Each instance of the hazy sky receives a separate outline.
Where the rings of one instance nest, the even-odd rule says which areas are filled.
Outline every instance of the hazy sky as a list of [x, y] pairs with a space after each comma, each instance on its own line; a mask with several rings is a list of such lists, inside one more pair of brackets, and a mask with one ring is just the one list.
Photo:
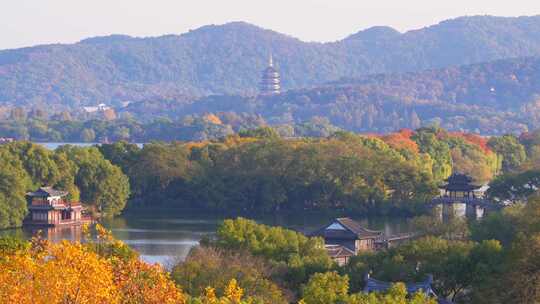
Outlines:
[[117, 33], [135, 36], [154, 36], [166, 34], [179, 34], [206, 24], [220, 24], [232, 21], [245, 21], [310, 41], [331, 41], [340, 39], [354, 32], [376, 25], [388, 25], [402, 31], [424, 27], [452, 17], [467, 15], [487, 14], [503, 16], [540, 15], [540, 0], [325, 0], [131, 0], [0, 0], [0, 49], [20, 47], [46, 43], [67, 42], [74, 42], [87, 37]]

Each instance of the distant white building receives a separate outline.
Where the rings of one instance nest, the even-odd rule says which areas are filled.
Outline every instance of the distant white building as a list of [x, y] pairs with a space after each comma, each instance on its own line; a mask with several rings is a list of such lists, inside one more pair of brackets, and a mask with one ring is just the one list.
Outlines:
[[129, 106], [132, 102], [130, 101], [122, 101], [121, 103], [121, 107], [124, 108]]
[[104, 112], [105, 111], [111, 109], [110, 107], [103, 103], [101, 103], [96, 106], [88, 107], [83, 107], [84, 111], [88, 113]]

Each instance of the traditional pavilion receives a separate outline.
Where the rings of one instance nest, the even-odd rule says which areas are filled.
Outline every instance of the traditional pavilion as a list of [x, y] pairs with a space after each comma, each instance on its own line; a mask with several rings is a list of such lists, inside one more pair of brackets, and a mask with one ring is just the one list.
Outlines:
[[[451, 302], [437, 296], [432, 287], [433, 280], [433, 276], [429, 275], [424, 282], [409, 282], [405, 284], [408, 294], [412, 295], [418, 292], [422, 293], [429, 297], [436, 298], [439, 304], [452, 304]], [[365, 283], [364, 292], [368, 293], [373, 292], [385, 292], [392, 286], [393, 282], [386, 282], [378, 280], [371, 278], [369, 273], [367, 273], [364, 279]]]
[[278, 94], [280, 93], [281, 87], [280, 82], [281, 82], [279, 73], [274, 67], [272, 54], [271, 56], [270, 54], [268, 67], [264, 70], [262, 74], [262, 78], [260, 84], [260, 90], [261, 94], [269, 95]]
[[321, 237], [324, 239], [326, 248], [330, 256], [339, 263], [347, 263], [350, 257], [356, 255], [362, 251], [371, 251], [376, 249], [376, 241], [384, 235], [381, 231], [375, 231], [364, 228], [357, 222], [349, 218], [337, 218], [322, 228], [310, 234], [310, 236]]
[[440, 196], [433, 198], [429, 204], [433, 209], [438, 217], [444, 221], [451, 219], [455, 216], [460, 217], [466, 217], [473, 220], [482, 218], [489, 211], [502, 209], [503, 205], [492, 202], [484, 196], [488, 186], [479, 186], [472, 183], [472, 179], [467, 175], [459, 173], [454, 173], [446, 179], [446, 183], [440, 187]]
[[24, 223], [26, 225], [51, 226], [78, 225], [91, 220], [87, 217], [83, 217], [82, 212], [83, 208], [79, 202], [70, 202], [65, 199], [69, 192], [56, 190], [51, 187], [41, 187], [37, 190], [26, 194], [29, 206], [28, 205], [29, 214]]
[[444, 197], [462, 199], [473, 199], [478, 198], [484, 194], [477, 190], [483, 187], [472, 184], [472, 178], [464, 174], [458, 173], [454, 173], [445, 180], [446, 184], [439, 187], [441, 190], [441, 196]]

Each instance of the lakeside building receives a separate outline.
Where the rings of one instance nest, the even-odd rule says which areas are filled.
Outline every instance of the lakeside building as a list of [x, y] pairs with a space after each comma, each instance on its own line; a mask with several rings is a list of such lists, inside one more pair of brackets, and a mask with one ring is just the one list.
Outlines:
[[29, 215], [25, 220], [23, 225], [46, 226], [52, 227], [59, 226], [80, 225], [84, 223], [91, 222], [91, 218], [83, 215], [83, 206], [78, 202], [71, 202], [66, 199], [68, 192], [56, 190], [51, 187], [41, 187], [37, 190], [26, 194], [29, 206], [28, 205]]
[[264, 95], [268, 95], [279, 94], [281, 91], [281, 81], [280, 74], [274, 66], [272, 54], [271, 56], [270, 54], [268, 67], [262, 72], [262, 78], [260, 84], [260, 93]]
[[320, 237], [324, 239], [325, 244], [325, 248], [330, 257], [339, 265], [344, 265], [348, 263], [351, 257], [357, 255], [361, 252], [383, 250], [395, 247], [407, 242], [415, 237], [415, 233], [405, 233], [387, 236], [381, 231], [370, 230], [364, 227], [359, 223], [349, 218], [346, 217], [342, 218], [337, 218], [322, 228], [307, 235], [313, 237]]
[[504, 206], [502, 206], [491, 201], [484, 196], [488, 188], [487, 186], [481, 186], [473, 184], [472, 178], [464, 174], [458, 173], [454, 173], [445, 180], [445, 184], [440, 186], [440, 196], [433, 198], [429, 204], [434, 210], [437, 216], [444, 221], [454, 216], [461, 217], [466, 217], [472, 219], [478, 219], [484, 217], [489, 211], [498, 210]]
[[313, 237], [323, 237], [325, 244], [325, 248], [327, 249], [328, 253], [338, 264], [343, 265], [347, 263], [350, 258], [362, 251], [374, 251], [376, 248], [376, 242], [383, 237], [383, 232], [370, 230], [363, 227], [357, 222], [349, 218], [337, 218], [322, 228], [310, 234]]
[[446, 184], [440, 186], [441, 194], [442, 197], [445, 197], [461, 199], [463, 198], [468, 199], [484, 198], [484, 187], [472, 184], [472, 178], [464, 174], [458, 173], [454, 173], [445, 180]]

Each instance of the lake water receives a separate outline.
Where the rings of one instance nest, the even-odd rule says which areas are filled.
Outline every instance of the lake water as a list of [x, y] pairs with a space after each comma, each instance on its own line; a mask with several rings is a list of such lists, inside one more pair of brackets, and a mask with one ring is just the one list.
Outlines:
[[63, 145], [71, 145], [81, 147], [87, 147], [92, 146], [97, 144], [99, 143], [75, 143], [55, 142], [46, 142], [44, 143], [38, 142], [35, 143], [43, 146], [48, 149], [53, 150], [54, 150]]
[[[175, 210], [168, 210], [159, 212], [132, 212], [103, 223], [104, 226], [111, 230], [114, 236], [121, 240], [140, 253], [143, 260], [152, 263], [160, 263], [168, 268], [176, 261], [183, 260], [189, 252], [192, 247], [197, 245], [204, 236], [212, 235], [224, 217], [219, 215], [210, 215], [190, 214]], [[258, 222], [270, 225], [279, 225], [305, 233], [316, 230], [331, 221], [333, 217], [328, 215], [289, 216], [281, 215], [279, 216], [265, 216], [253, 218]], [[371, 229], [384, 231], [386, 235], [409, 232], [411, 228], [406, 218], [384, 218], [380, 217], [360, 218], [353, 217], [366, 227]], [[64, 239], [71, 240], [80, 240], [82, 235], [81, 227], [65, 227], [45, 230], [43, 232], [45, 237], [54, 242]], [[15, 235], [29, 239], [35, 231], [20, 228], [0, 231], [0, 235]]]
[[[99, 143], [86, 143], [76, 142], [72, 143], [64, 142], [35, 142], [35, 143], [43, 146], [48, 149], [53, 150], [54, 150], [63, 145], [71, 145], [79, 147], [87, 147], [101, 144]], [[141, 148], [145, 144], [141, 143], [137, 143], [135, 144]]]

